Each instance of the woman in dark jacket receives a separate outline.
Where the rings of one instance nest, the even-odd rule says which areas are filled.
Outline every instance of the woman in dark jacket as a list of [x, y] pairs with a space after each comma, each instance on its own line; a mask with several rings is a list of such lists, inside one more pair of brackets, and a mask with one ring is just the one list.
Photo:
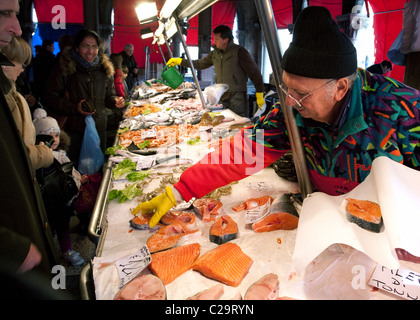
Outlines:
[[72, 142], [69, 152], [69, 158], [78, 161], [85, 129], [85, 116], [92, 115], [95, 121], [97, 131], [101, 140], [101, 148], [104, 153], [106, 146], [107, 116], [106, 108], [124, 107], [124, 98], [116, 96], [114, 84], [114, 68], [108, 57], [102, 51], [100, 37], [92, 30], [80, 30], [75, 38], [73, 48], [66, 48], [60, 56], [59, 62], [53, 71], [47, 83], [47, 108], [49, 114], [56, 117], [60, 125], [69, 135]]

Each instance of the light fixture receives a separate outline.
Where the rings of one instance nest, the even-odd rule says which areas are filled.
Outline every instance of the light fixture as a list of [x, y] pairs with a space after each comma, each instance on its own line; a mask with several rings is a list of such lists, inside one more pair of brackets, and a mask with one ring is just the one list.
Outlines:
[[153, 22], [158, 20], [158, 14], [156, 6], [156, 3], [153, 1], [142, 1], [135, 9], [138, 19], [140, 24], [145, 24]]
[[163, 19], [169, 19], [171, 16], [173, 12], [178, 6], [181, 2], [183, 0], [166, 0], [164, 5], [163, 6], [161, 11], [160, 12], [160, 18]]
[[145, 39], [153, 37], [153, 32], [150, 27], [146, 27], [148, 28], [141, 29], [140, 34], [141, 34], [141, 38], [144, 39]]

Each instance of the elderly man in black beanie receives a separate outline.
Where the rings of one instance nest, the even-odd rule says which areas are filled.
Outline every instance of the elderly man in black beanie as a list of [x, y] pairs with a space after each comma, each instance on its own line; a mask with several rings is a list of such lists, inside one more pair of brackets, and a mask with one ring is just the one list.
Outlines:
[[[357, 57], [355, 48], [349, 38], [341, 32], [328, 10], [324, 7], [310, 6], [301, 12], [296, 22], [292, 42], [286, 51], [282, 62], [284, 83], [280, 86], [286, 95], [286, 105], [297, 110], [296, 121], [303, 143], [311, 181], [317, 190], [332, 195], [337, 195], [349, 192], [368, 176], [372, 162], [376, 157], [384, 156], [417, 170], [420, 169], [420, 145], [418, 132], [420, 132], [420, 115], [419, 108], [420, 92], [395, 80], [357, 68]], [[291, 149], [289, 137], [280, 105], [276, 103], [265, 117], [260, 118], [253, 128], [240, 131], [228, 144], [230, 150], [226, 150], [226, 145], [204, 157], [201, 161], [184, 171], [179, 180], [171, 190], [176, 199], [183, 199], [189, 201], [192, 197], [199, 198], [221, 186], [244, 178], [260, 169], [273, 163]], [[223, 154], [232, 155], [229, 162], [223, 162]], [[255, 157], [256, 162], [250, 162], [250, 153]], [[243, 155], [241, 164], [236, 157], [239, 154]]]

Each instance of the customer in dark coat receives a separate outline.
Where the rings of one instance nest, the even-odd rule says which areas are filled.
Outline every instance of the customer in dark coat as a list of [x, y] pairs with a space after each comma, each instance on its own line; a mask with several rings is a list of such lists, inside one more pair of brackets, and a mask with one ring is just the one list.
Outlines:
[[[69, 135], [72, 142], [69, 152], [69, 156], [74, 162], [78, 162], [85, 129], [85, 119], [86, 115], [92, 115], [101, 141], [101, 148], [104, 153], [106, 146], [107, 116], [106, 108], [124, 107], [124, 98], [116, 96], [114, 84], [114, 68], [108, 57], [102, 51], [100, 37], [92, 30], [81, 30], [75, 37], [74, 46], [63, 51], [58, 62], [51, 75], [47, 84], [47, 112], [54, 117], [66, 117], [64, 125], [62, 119], [58, 119], [59, 124]], [[87, 100], [94, 108], [94, 112], [87, 112], [81, 106]]]
[[134, 54], [134, 46], [131, 44], [126, 44], [123, 51], [119, 53], [122, 56], [123, 60], [122, 65], [127, 67], [128, 70], [128, 74], [126, 79], [127, 85], [129, 92], [133, 92], [131, 91], [135, 89], [136, 81], [137, 83], [139, 69], [134, 57], [133, 52]]
[[54, 49], [54, 42], [51, 40], [43, 40], [42, 47], [33, 60], [32, 65], [34, 80], [33, 86], [33, 90], [35, 97], [40, 99], [41, 103], [44, 103], [46, 88], [47, 81], [52, 71], [52, 69], [56, 61], [56, 57], [53, 53]]
[[[57, 263], [53, 248], [52, 235], [48, 223], [39, 188], [29, 161], [27, 151], [17, 130], [14, 119], [3, 95], [12, 88], [0, 67], [0, 148], [2, 152], [0, 159], [0, 201], [1, 205], [0, 216], [0, 260], [3, 268], [6, 264], [16, 271], [38, 270], [51, 277], [51, 268]], [[20, 36], [21, 30], [16, 15], [19, 10], [18, 0], [2, 0], [0, 4], [0, 11], [8, 12], [8, 15], [0, 19], [0, 48], [12, 39], [12, 36]], [[10, 64], [7, 58], [0, 53], [0, 65]], [[4, 288], [6, 291], [10, 288]]]

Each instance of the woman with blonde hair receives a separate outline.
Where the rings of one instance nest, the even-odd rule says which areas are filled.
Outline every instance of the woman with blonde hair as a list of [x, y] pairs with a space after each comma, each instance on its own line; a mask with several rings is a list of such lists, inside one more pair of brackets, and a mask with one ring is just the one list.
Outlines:
[[47, 167], [53, 162], [53, 155], [52, 150], [41, 142], [39, 145], [35, 145], [36, 139], [35, 129], [32, 120], [31, 112], [27, 102], [23, 96], [16, 90], [15, 82], [18, 76], [22, 73], [24, 69], [30, 62], [32, 58], [32, 52], [28, 43], [22, 37], [13, 37], [10, 43], [1, 49], [1, 51], [14, 65], [1, 65], [5, 74], [10, 81], [11, 88], [5, 96], [12, 113], [14, 119], [19, 132], [27, 148], [33, 169], [35, 170], [40, 168]]

